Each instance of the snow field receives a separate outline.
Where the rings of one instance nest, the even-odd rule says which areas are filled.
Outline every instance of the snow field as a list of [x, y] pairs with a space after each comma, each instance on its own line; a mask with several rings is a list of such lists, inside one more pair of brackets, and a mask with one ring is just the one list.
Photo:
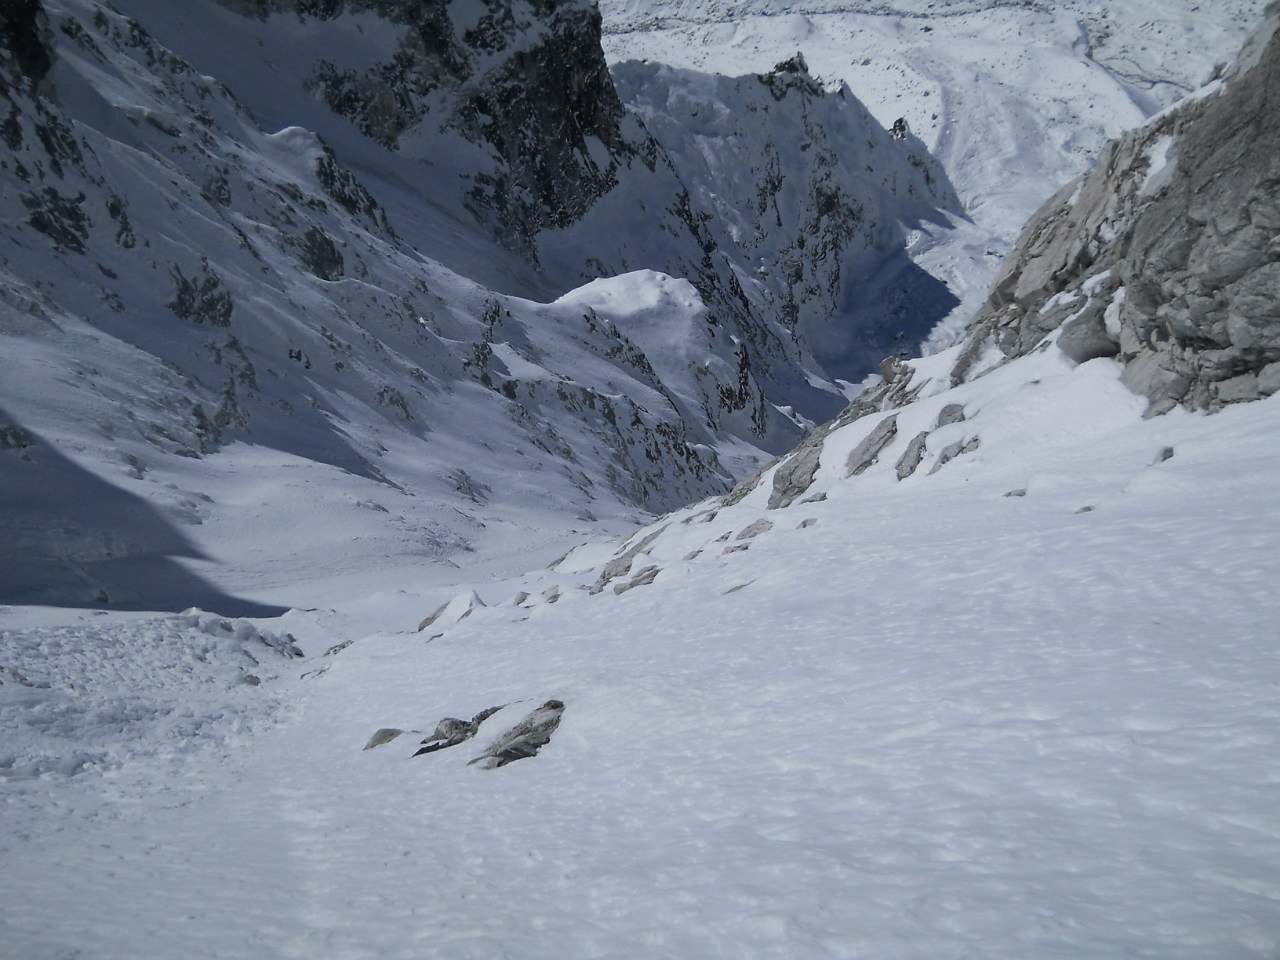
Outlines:
[[[659, 530], [625, 575], [588, 594], [611, 550], [588, 544], [549, 571], [473, 584], [485, 606], [420, 633], [413, 628], [441, 601], [387, 591], [377, 614], [400, 627], [366, 636], [351, 609], [294, 611], [280, 621], [313, 657], [257, 692], [279, 699], [278, 722], [232, 755], [195, 753], [180, 780], [151, 795], [155, 760], [144, 750], [110, 777], [93, 769], [35, 780], [54, 802], [10, 801], [11, 860], [39, 882], [5, 892], [23, 906], [5, 932], [32, 955], [80, 949], [86, 957], [166, 957], [201, 948], [226, 957], [968, 957], [1274, 957], [1280, 896], [1274, 758], [1280, 755], [1274, 545], [1280, 506], [1274, 482], [1280, 406], [1273, 398], [1204, 417], [1177, 412], [1146, 422], [1108, 360], [1073, 367], [1050, 349], [900, 410], [898, 435], [863, 476], [843, 478], [844, 458], [878, 418], [859, 420], [829, 437], [812, 491], [827, 499], [765, 510], [769, 481], [732, 508], [705, 503], [679, 511], [627, 539], [630, 547]], [[567, 703], [562, 725], [538, 757], [489, 772], [467, 764], [495, 735], [550, 697]], [[900, 449], [948, 403], [964, 403], [968, 420], [939, 429], [938, 443], [972, 432], [982, 445], [933, 473], [892, 479]], [[421, 758], [409, 756], [437, 721], [505, 704], [472, 741]], [[422, 731], [368, 752], [361, 746], [382, 725]], [[649, 564], [662, 568], [650, 585], [612, 590]], [[138, 629], [113, 617], [98, 618], [102, 638]], [[947, 369], [942, 355], [915, 362], [921, 379]], [[55, 888], [43, 880], [68, 861], [78, 868]], [[142, 827], [119, 811], [160, 806]], [[329, 642], [356, 641], [331, 657], [318, 656]], [[47, 810], [69, 804], [57, 828]], [[110, 778], [114, 793], [89, 799]]]

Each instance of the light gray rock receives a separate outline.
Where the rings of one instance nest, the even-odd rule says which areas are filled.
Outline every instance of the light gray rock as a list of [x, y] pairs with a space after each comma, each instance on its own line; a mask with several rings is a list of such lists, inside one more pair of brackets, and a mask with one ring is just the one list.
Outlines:
[[874, 427], [870, 433], [849, 455], [846, 466], [846, 477], [860, 475], [877, 462], [880, 452], [893, 440], [897, 432], [897, 414], [887, 417]]
[[1274, 362], [1264, 367], [1258, 374], [1258, 391], [1263, 396], [1271, 396], [1280, 390], [1280, 362]]
[[765, 472], [778, 460], [776, 459], [738, 483], [720, 500], [721, 507], [730, 507], [740, 502], [758, 487]]
[[922, 461], [926, 451], [926, 444], [928, 432], [922, 431], [911, 440], [903, 454], [899, 459], [896, 465], [896, 473], [899, 480], [905, 479], [914, 473]]
[[948, 445], [942, 450], [930, 471], [930, 475], [936, 473], [945, 465], [957, 457], [975, 450], [980, 446], [980, 438], [976, 436], [967, 440], [959, 440]]
[[774, 524], [770, 521], [762, 518], [755, 521], [738, 533], [736, 539], [740, 541], [751, 539], [772, 529]]
[[944, 406], [940, 411], [935, 426], [935, 430], [953, 423], [963, 422], [967, 419], [963, 404], [956, 403], [952, 403]]
[[624, 584], [616, 584], [613, 589], [616, 596], [638, 587], [651, 584], [661, 571], [661, 567], [654, 565], [643, 568], [628, 582]]
[[1216, 392], [1218, 400], [1225, 404], [1251, 401], [1259, 398], [1258, 375], [1251, 373], [1247, 373], [1216, 383]]
[[1175, 401], [1182, 399], [1190, 388], [1192, 380], [1189, 375], [1174, 369], [1174, 360], [1165, 351], [1145, 350], [1126, 365], [1121, 377], [1122, 382], [1134, 392], [1147, 397], [1153, 404], [1163, 399]]
[[806, 492], [811, 486], [819, 466], [822, 449], [822, 442], [811, 437], [774, 471], [772, 490], [767, 505], [768, 509], [775, 509], [787, 507]]
[[602, 569], [597, 580], [590, 589], [591, 594], [599, 593], [613, 580], [629, 573], [636, 558], [650, 550], [654, 542], [667, 528], [667, 524], [648, 534], [607, 562]]
[[1076, 363], [1083, 363], [1093, 359], [1115, 357], [1120, 351], [1119, 344], [1108, 335], [1103, 317], [1103, 304], [1095, 302], [1086, 311], [1067, 324], [1057, 341], [1058, 348]]
[[381, 728], [374, 733], [366, 744], [363, 749], [367, 751], [376, 748], [392, 741], [402, 735], [405, 731], [398, 728]]
[[1007, 358], [1026, 355], [1060, 324], [1059, 347], [1076, 362], [1112, 355], [1126, 365], [1123, 383], [1149, 400], [1148, 417], [1180, 405], [1205, 411], [1275, 393], [1280, 387], [1280, 316], [1280, 246], [1280, 9], [1274, 2], [1219, 93], [1192, 99], [1108, 145], [1091, 172], [1064, 187], [1032, 219], [992, 287], [987, 302], [971, 322], [952, 377], [957, 384], [984, 372], [975, 362], [994, 343]]

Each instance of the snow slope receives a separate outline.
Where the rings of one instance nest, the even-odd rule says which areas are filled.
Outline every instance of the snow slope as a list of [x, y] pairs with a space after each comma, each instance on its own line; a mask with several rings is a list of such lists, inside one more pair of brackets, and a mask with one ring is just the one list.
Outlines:
[[[770, 477], [735, 505], [699, 504], [667, 516], [621, 545], [585, 544], [550, 571], [475, 585], [485, 606], [414, 629], [435, 602], [383, 596], [368, 616], [295, 611], [279, 622], [310, 654], [232, 713], [259, 733], [183, 760], [155, 755], [152, 724], [179, 679], [150, 670], [117, 689], [101, 658], [127, 663], [146, 634], [190, 643], [180, 623], [87, 616], [74, 627], [0, 633], [0, 662], [51, 688], [0, 687], [6, 719], [5, 941], [16, 956], [167, 957], [195, 952], [228, 957], [780, 956], [1273, 958], [1277, 947], [1279, 831], [1273, 770], [1280, 748], [1275, 644], [1280, 400], [1241, 404], [1213, 416], [1176, 412], [1148, 421], [1110, 359], [1075, 366], [1055, 349], [1017, 360], [972, 383], [936, 392], [898, 412], [900, 432], [870, 469], [846, 480], [845, 459], [880, 419], [871, 416], [830, 433], [808, 501], [769, 510]], [[53, 750], [40, 716], [71, 691], [91, 714], [127, 691], [137, 711], [114, 726], [115, 758], [28, 780], [30, 759]], [[467, 764], [500, 732], [549, 697], [566, 703], [561, 724], [537, 757], [489, 772]], [[472, 742], [413, 759], [417, 743], [444, 716], [466, 717], [503, 703]], [[920, 470], [900, 483], [894, 465], [911, 437], [956, 403], [967, 416], [935, 432]], [[93, 636], [75, 660], [31, 657], [30, 645]], [[977, 436], [982, 444], [930, 474], [943, 445]], [[363, 752], [366, 739], [384, 725], [424, 731]], [[947, 354], [912, 364], [916, 378], [945, 377]], [[627, 572], [606, 562], [640, 545]]]

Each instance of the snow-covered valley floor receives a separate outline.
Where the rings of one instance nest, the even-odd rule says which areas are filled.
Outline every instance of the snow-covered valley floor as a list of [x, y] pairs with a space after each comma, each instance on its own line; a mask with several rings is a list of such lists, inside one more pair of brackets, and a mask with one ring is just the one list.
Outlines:
[[[920, 401], [900, 414], [901, 435], [868, 472], [845, 480], [840, 466], [875, 418], [854, 423], [829, 437], [810, 501], [767, 511], [768, 483], [733, 506], [696, 505], [659, 520], [643, 561], [659, 572], [624, 592], [588, 590], [617, 544], [587, 543], [550, 570], [425, 589], [412, 569], [372, 601], [339, 603], [259, 622], [28, 608], [0, 608], [0, 668], [0, 693], [0, 955], [17, 958], [493, 958], [636, 957], [1095, 958], [1275, 958], [1280, 950], [1280, 592], [1280, 399], [1237, 405], [1211, 417], [1177, 412], [1147, 421], [1107, 359], [1076, 367], [1052, 349]], [[969, 418], [941, 429], [982, 443], [936, 472], [897, 481], [892, 465], [913, 428], [960, 402]], [[501, 731], [550, 697], [564, 702], [563, 721], [539, 756], [491, 771], [467, 764]], [[442, 717], [467, 717], [507, 703], [471, 742], [413, 759], [420, 735], [361, 750], [380, 726], [431, 732]], [[458, 622], [459, 604], [422, 633], [417, 623], [451, 593], [474, 588], [484, 603]], [[945, 369], [946, 355], [915, 362], [920, 376]], [[290, 657], [287, 632], [307, 656]]]

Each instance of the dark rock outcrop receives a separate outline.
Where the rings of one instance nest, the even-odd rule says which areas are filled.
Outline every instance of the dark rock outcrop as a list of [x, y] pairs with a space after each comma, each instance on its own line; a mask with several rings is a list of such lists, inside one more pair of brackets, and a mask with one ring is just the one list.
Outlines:
[[44, 78], [52, 66], [52, 56], [45, 41], [48, 30], [47, 18], [39, 0], [7, 0], [0, 8], [0, 59], [11, 61], [16, 69], [16, 73], [34, 85]]
[[398, 46], [362, 70], [321, 59], [306, 82], [314, 94], [376, 141], [395, 150], [407, 133], [428, 120], [440, 128], [458, 131], [499, 158], [499, 164], [475, 173], [467, 200], [473, 211], [511, 239], [531, 247], [538, 231], [572, 224], [616, 183], [617, 167], [637, 150], [622, 132], [623, 108], [612, 83], [600, 44], [601, 20], [595, 4], [580, 0], [485, 0], [474, 3], [424, 3], [417, 0], [220, 0], [227, 7], [254, 18], [290, 12], [302, 20], [331, 20], [343, 13], [373, 11], [403, 29]]
[[464, 720], [447, 717], [440, 721], [431, 735], [421, 741], [422, 746], [413, 756], [419, 756], [455, 746], [475, 736], [483, 722], [503, 708], [500, 706], [486, 708], [470, 720]]

